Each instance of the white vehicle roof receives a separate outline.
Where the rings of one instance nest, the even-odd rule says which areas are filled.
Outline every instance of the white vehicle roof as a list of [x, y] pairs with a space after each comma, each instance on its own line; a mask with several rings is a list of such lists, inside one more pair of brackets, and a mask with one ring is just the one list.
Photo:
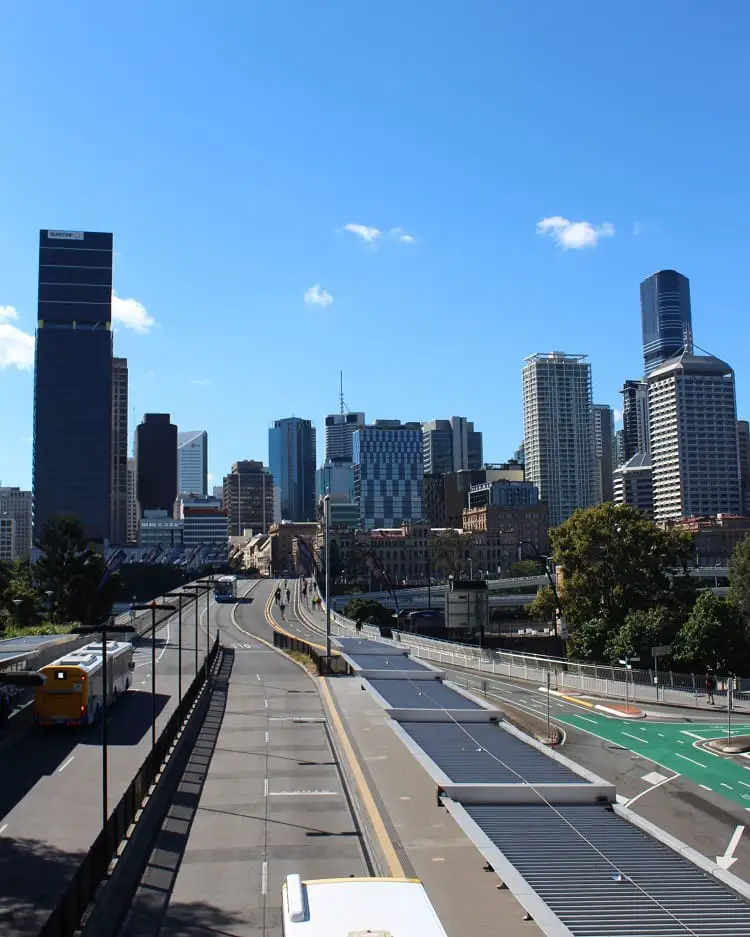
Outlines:
[[[102, 642], [92, 642], [53, 661], [41, 668], [42, 672], [63, 666], [78, 667], [88, 673], [97, 669], [101, 666], [102, 658]], [[132, 644], [128, 642], [108, 641], [107, 640], [107, 659], [110, 660], [126, 653], [132, 652], [133, 648]]]
[[372, 878], [349, 878], [302, 881], [299, 875], [289, 875], [282, 892], [283, 937], [397, 937], [447, 937], [422, 884], [414, 879]]

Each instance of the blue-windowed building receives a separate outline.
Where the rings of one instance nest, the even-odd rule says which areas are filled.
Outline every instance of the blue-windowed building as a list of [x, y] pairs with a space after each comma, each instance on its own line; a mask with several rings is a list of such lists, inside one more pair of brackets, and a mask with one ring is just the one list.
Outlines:
[[112, 464], [112, 389], [113, 355], [111, 313], [113, 237], [112, 233], [52, 230], [42, 230], [39, 242], [38, 316], [35, 357], [33, 469], [34, 533], [38, 537], [46, 520], [62, 513], [78, 517], [89, 540], [101, 541], [110, 537], [110, 503]]
[[689, 278], [673, 270], [661, 270], [643, 280], [640, 286], [644, 372], [646, 376], [669, 359], [679, 354], [691, 340], [692, 326]]
[[281, 520], [296, 522], [314, 522], [316, 518], [316, 431], [310, 420], [293, 417], [275, 421], [269, 432], [269, 466], [279, 498]]
[[354, 479], [355, 501], [359, 504], [360, 528], [365, 530], [399, 527], [405, 523], [420, 521], [423, 515], [424, 479], [421, 424], [387, 420], [358, 428], [353, 435]]

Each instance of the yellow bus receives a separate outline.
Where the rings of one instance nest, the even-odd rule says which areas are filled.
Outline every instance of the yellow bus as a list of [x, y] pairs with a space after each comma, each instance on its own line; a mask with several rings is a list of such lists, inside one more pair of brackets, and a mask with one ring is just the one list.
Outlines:
[[303, 881], [299, 874], [288, 875], [282, 889], [282, 934], [286, 937], [349, 937], [369, 935], [373, 937], [402, 937], [448, 937], [421, 883], [413, 879], [375, 878], [346, 878]]
[[65, 655], [41, 668], [40, 672], [45, 678], [44, 683], [36, 688], [34, 703], [34, 720], [39, 725], [86, 725], [96, 722], [105, 707], [114, 703], [131, 685], [134, 666], [132, 644], [128, 642], [107, 641], [107, 676], [108, 690], [105, 702], [103, 686], [102, 642], [93, 642]]

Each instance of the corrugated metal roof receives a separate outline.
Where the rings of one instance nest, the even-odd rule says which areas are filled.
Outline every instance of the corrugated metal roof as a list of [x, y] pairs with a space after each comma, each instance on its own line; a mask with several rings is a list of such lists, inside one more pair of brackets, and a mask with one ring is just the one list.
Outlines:
[[[340, 637], [336, 639], [344, 652], [353, 656], [358, 650], [370, 653], [386, 653], [390, 646], [384, 642], [372, 640], [364, 638], [352, 638]], [[398, 649], [394, 647], [394, 654]]]
[[[496, 724], [471, 724], [463, 726], [452, 723], [401, 722], [401, 726], [454, 783], [522, 783], [520, 778], [530, 783], [586, 783], [584, 779], [550, 757], [523, 742]], [[514, 770], [507, 768], [501, 761]]]
[[[465, 805], [466, 811], [575, 937], [750, 937], [750, 904], [707, 873], [611, 811], [596, 805], [566, 806], [554, 809], [543, 805]], [[618, 871], [625, 880], [614, 881]]]
[[404, 679], [375, 679], [368, 682], [381, 696], [384, 697], [392, 708], [444, 709], [470, 709], [475, 710], [481, 708], [475, 703], [446, 686], [440, 680], [428, 681], [411, 681]]
[[367, 670], [423, 671], [431, 669], [418, 661], [404, 655], [393, 655], [357, 654], [345, 652], [357, 665]]

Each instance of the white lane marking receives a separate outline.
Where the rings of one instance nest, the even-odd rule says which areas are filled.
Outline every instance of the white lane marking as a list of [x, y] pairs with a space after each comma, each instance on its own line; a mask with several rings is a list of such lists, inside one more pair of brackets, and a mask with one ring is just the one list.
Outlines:
[[256, 677], [258, 681], [262, 681], [261, 680], [260, 674], [256, 674]]
[[734, 788], [731, 786], [723, 782], [720, 782], [720, 786], [721, 786], [729, 790], [733, 790]]
[[269, 742], [270, 735], [269, 731], [266, 731], [265, 734], [265, 743], [268, 744]]
[[268, 703], [268, 699], [264, 699], [264, 705], [265, 709], [268, 709], [269, 704]]
[[622, 734], [630, 738], [645, 744], [649, 744], [648, 740], [647, 740], [624, 731], [620, 734]]
[[743, 786], [750, 788], [750, 784], [747, 783], [741, 780], [738, 783]]
[[681, 734], [685, 735], [700, 741], [705, 741], [704, 737], [698, 734], [691, 731], [685, 730], [680, 730]]
[[662, 738], [666, 737], [665, 736], [663, 733], [657, 733], [658, 736]]
[[2, 835], [7, 828], [8, 826], [8, 824], [6, 823], [1, 826], [0, 827], [0, 835]]
[[167, 622], [166, 631], [166, 635], [163, 648], [161, 650], [156, 659], [158, 664], [161, 660], [165, 653], [169, 647], [170, 637], [170, 631], [171, 617]]
[[576, 714], [578, 718], [579, 719], [590, 723], [596, 725], [599, 723], [595, 720], [581, 715]]
[[300, 790], [295, 791], [282, 791], [270, 792], [270, 796], [338, 796], [338, 792], [334, 791], [301, 790]]
[[706, 765], [680, 753], [675, 753], [675, 757], [679, 757], [692, 763], [705, 769]]
[[712, 791], [712, 788], [704, 784], [700, 784], [699, 786], [704, 789], [708, 791]]
[[268, 863], [265, 859], [262, 864], [261, 889], [262, 895], [267, 895], [268, 873]]
[[60, 773], [65, 770], [65, 768], [69, 766], [72, 762], [76, 756], [72, 756], [57, 769], [59, 774]]
[[267, 776], [264, 780], [264, 796], [267, 797], [269, 796], [269, 780]]
[[654, 771], [648, 773], [644, 775], [641, 779], [650, 785], [654, 785], [659, 783], [665, 780], [666, 776], [658, 772]]
[[[627, 802], [626, 806], [630, 807], [639, 800], [639, 799], [678, 777], [680, 776], [677, 773], [670, 777], [661, 776], [656, 772], [652, 773], [662, 778], [659, 782], [654, 783], [643, 791], [636, 795]], [[646, 775], [647, 778], [650, 775]]]
[[737, 860], [734, 855], [745, 828], [743, 825], [738, 825], [735, 829], [723, 856], [716, 856], [716, 861], [719, 866], [724, 869], [729, 869]]

